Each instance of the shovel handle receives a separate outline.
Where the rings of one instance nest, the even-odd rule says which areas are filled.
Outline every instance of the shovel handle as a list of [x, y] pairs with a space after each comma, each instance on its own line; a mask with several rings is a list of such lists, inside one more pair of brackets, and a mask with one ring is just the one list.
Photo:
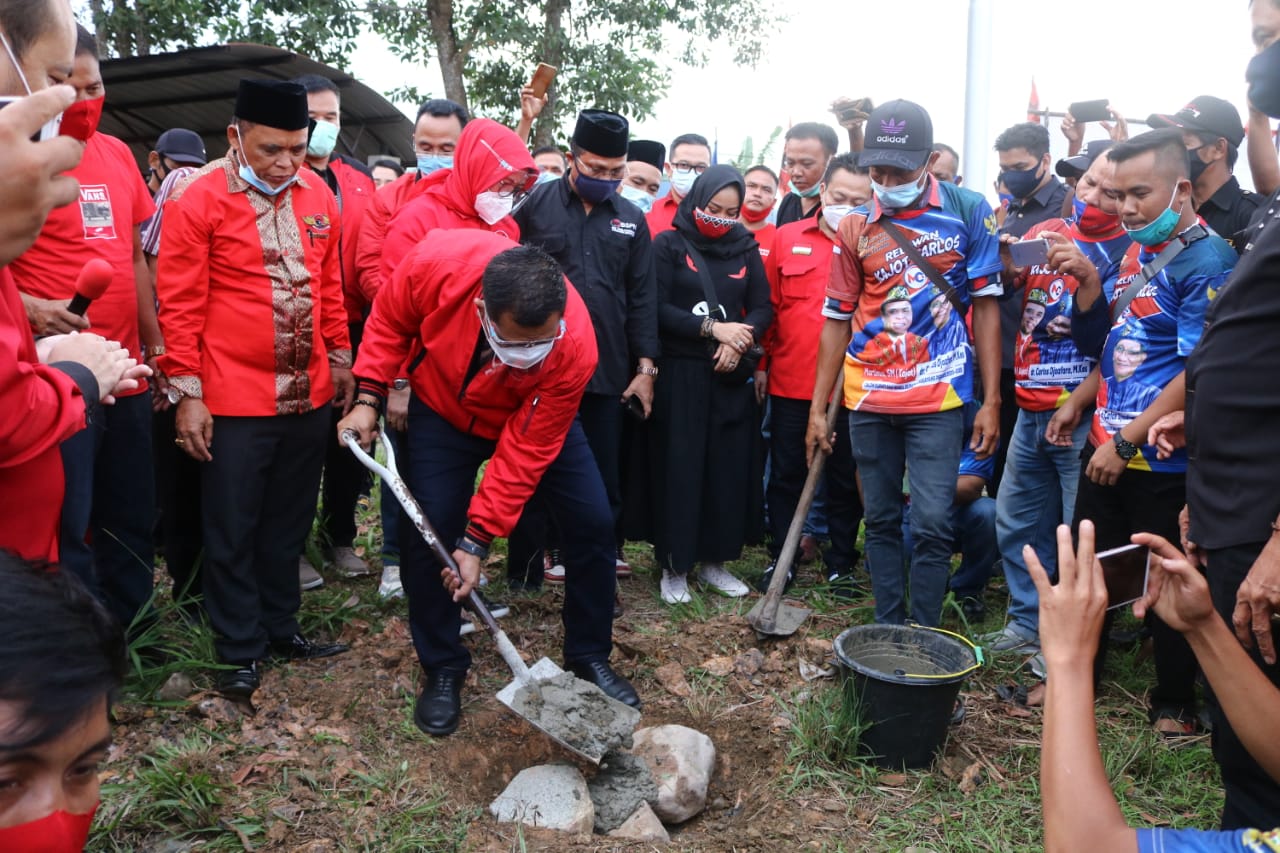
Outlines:
[[[776, 563], [770, 583], [763, 600], [758, 618], [758, 624], [761, 631], [771, 633], [776, 627], [777, 612], [803, 531], [803, 525], [813, 502], [820, 477], [826, 461], [826, 454], [819, 453], [810, 466], [798, 503]], [[838, 375], [826, 413], [826, 434], [833, 432], [841, 403], [842, 375]]]

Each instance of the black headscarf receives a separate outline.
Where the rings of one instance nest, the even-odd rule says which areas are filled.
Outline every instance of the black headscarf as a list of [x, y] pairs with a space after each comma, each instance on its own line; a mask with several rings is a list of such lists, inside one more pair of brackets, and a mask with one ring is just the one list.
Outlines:
[[742, 176], [735, 167], [724, 163], [709, 168], [697, 178], [690, 191], [681, 201], [672, 223], [683, 237], [699, 251], [709, 256], [720, 258], [732, 257], [748, 250], [758, 251], [758, 245], [753, 235], [739, 222], [721, 238], [713, 239], [706, 237], [698, 230], [694, 218], [694, 208], [705, 209], [711, 198], [727, 186], [736, 186], [739, 194], [740, 205], [745, 196], [745, 184]]

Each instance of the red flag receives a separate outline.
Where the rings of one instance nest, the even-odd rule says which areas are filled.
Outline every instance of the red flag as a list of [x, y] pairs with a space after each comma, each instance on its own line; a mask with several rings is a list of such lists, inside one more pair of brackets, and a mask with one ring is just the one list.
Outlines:
[[1031, 83], [1031, 87], [1028, 104], [1028, 108], [1027, 121], [1039, 124], [1041, 123], [1040, 102], [1034, 78], [1033, 76]]

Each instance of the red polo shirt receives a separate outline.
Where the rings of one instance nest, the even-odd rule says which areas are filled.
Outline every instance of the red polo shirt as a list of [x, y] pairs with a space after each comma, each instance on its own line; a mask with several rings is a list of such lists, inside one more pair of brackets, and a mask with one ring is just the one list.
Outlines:
[[645, 218], [651, 238], [656, 238], [657, 234], [674, 229], [673, 221], [680, 202], [669, 192], [666, 196], [656, 201]]
[[765, 337], [764, 345], [768, 354], [768, 390], [770, 394], [785, 398], [807, 400], [812, 399], [815, 384], [819, 337], [826, 318], [822, 315], [835, 241], [821, 230], [819, 218], [810, 217], [776, 229], [771, 250], [764, 259], [775, 318]]

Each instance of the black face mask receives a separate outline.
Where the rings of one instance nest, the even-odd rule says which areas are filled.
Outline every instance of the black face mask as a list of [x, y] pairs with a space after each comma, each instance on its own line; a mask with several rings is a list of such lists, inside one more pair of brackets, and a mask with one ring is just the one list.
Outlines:
[[1251, 59], [1246, 70], [1246, 79], [1248, 83], [1248, 97], [1253, 106], [1265, 114], [1273, 118], [1280, 117], [1280, 41], [1272, 44]]
[[1208, 167], [1209, 164], [1205, 163], [1199, 156], [1199, 152], [1204, 146], [1199, 148], [1188, 150], [1190, 175], [1189, 176], [1192, 184], [1197, 183], [1200, 178]]

